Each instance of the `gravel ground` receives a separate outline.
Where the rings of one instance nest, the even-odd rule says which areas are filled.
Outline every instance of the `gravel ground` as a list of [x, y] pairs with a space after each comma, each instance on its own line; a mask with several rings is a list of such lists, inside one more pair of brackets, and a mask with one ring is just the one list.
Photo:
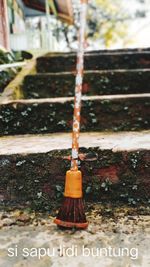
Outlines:
[[61, 266], [70, 267], [91, 267], [92, 265], [96, 267], [136, 267], [134, 266], [146, 267], [150, 267], [150, 215], [136, 215], [137, 211], [131, 208], [117, 208], [113, 210], [107, 208], [103, 210], [99, 205], [93, 205], [87, 212], [87, 216], [89, 223], [88, 229], [84, 231], [79, 231], [71, 230], [63, 231], [57, 228], [53, 221], [53, 216], [46, 214], [42, 214], [33, 212], [16, 210], [7, 212], [0, 212], [0, 267], [31, 267], [36, 265], [36, 267], [57, 267]]

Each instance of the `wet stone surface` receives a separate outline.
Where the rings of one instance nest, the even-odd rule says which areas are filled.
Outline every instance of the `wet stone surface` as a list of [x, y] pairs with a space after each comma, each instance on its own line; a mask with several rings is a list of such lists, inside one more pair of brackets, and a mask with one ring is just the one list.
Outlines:
[[[107, 201], [127, 203], [131, 205], [137, 205], [140, 203], [149, 203], [149, 188], [150, 184], [149, 175], [150, 153], [148, 149], [143, 150], [129, 151], [124, 150], [118, 151], [113, 151], [109, 149], [102, 150], [97, 147], [89, 148], [80, 148], [80, 167], [83, 174], [83, 186], [85, 198], [89, 200], [100, 201], [107, 202]], [[8, 205], [11, 203], [20, 203], [29, 201], [28, 206], [32, 205], [39, 209], [47, 209], [47, 203], [50, 203], [49, 200], [55, 200], [59, 201], [62, 197], [64, 189], [64, 184], [66, 171], [70, 168], [70, 149], [58, 149], [43, 153], [26, 154], [25, 151], [19, 154], [1, 155], [0, 158], [0, 174], [1, 180], [0, 193], [1, 203], [4, 205]]]
[[[6, 135], [38, 133], [43, 133], [71, 131], [72, 127], [73, 101], [72, 99], [53, 100], [49, 99], [50, 100], [43, 100], [36, 103], [36, 101], [24, 102], [25, 101], [17, 102], [13, 102], [6, 104], [0, 105], [0, 135]], [[144, 97], [109, 99], [99, 99], [99, 97], [93, 98], [89, 99], [85, 99], [82, 103], [81, 124], [81, 131], [115, 131], [136, 130], [149, 129], [150, 107], [149, 109], [150, 104], [149, 97]]]
[[[92, 52], [85, 55], [85, 70], [89, 70], [112, 69], [130, 69], [149, 68], [150, 66], [150, 54], [149, 50], [141, 51], [139, 52], [135, 51], [127, 53], [125, 51], [123, 52], [104, 52], [100, 51], [97, 53], [92, 53]], [[44, 56], [37, 59], [37, 72], [42, 72], [40, 73], [49, 72], [70, 71], [75, 71], [76, 69], [76, 56], [72, 54], [66, 54], [62, 55]]]
[[[128, 70], [118, 71], [90, 72], [84, 72], [84, 79], [82, 93], [86, 95], [102, 95], [121, 94], [144, 93], [149, 93], [150, 89], [149, 81], [150, 77], [150, 71], [148, 70], [126, 71]], [[40, 98], [66, 96], [73, 96], [74, 94], [75, 74], [71, 73], [66, 73], [48, 74], [43, 74], [29, 75], [25, 77], [23, 88], [24, 98]]]

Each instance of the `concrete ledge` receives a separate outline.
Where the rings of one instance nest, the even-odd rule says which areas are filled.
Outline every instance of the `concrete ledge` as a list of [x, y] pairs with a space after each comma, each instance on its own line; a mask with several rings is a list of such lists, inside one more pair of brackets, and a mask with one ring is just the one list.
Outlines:
[[[26, 135], [12, 136], [0, 137], [0, 155], [23, 154], [47, 153], [54, 150], [60, 150], [67, 149], [71, 148], [72, 137], [72, 133], [52, 133], [54, 134], [34, 135]], [[143, 131], [139, 132], [120, 132], [116, 133], [110, 132], [109, 133], [103, 132], [96, 132], [80, 133], [80, 146], [87, 148], [93, 147], [98, 147], [102, 150], [108, 149], [114, 152], [125, 151], [131, 152], [129, 151], [144, 150], [150, 150], [150, 142], [149, 144], [150, 136], [150, 131]]]

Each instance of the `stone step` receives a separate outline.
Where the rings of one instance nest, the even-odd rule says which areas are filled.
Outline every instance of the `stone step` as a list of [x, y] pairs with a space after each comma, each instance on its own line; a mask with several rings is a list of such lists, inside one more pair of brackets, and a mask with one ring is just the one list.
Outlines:
[[[109, 51], [105, 52], [102, 51], [86, 53], [85, 56], [85, 70], [96, 70], [117, 69], [133, 69], [150, 68], [150, 50], [144, 50], [138, 51], [132, 50], [128, 51], [124, 50], [126, 51]], [[55, 54], [48, 54], [44, 56], [37, 58], [37, 71], [41, 73], [50, 72], [74, 71], [76, 70], [76, 55], [72, 53], [57, 54], [53, 53]]]
[[[136, 70], [122, 70], [86, 71], [84, 75], [83, 90], [83, 94], [88, 95], [102, 95], [125, 94], [142, 93], [146, 93], [150, 92], [150, 82], [149, 84], [150, 76], [150, 69], [140, 69]], [[75, 74], [71, 72], [63, 72], [59, 73], [41, 73], [34, 75], [27, 75], [24, 80], [23, 88], [23, 94], [25, 98], [39, 98], [72, 96], [74, 95], [75, 79]]]
[[[150, 48], [148, 47], [144, 48], [131, 48], [115, 49], [111, 49], [95, 50], [91, 50], [85, 51], [85, 54], [99, 54], [114, 53], [112, 54], [121, 53], [127, 53], [125, 54], [133, 53], [137, 53], [150, 52]], [[64, 52], [49, 52], [44, 55], [44, 56], [59, 55], [64, 55]], [[65, 54], [70, 55], [76, 55], [76, 52], [74, 51], [70, 52], [65, 52]]]
[[[0, 105], [0, 135], [30, 134], [71, 131], [72, 127], [73, 107], [73, 97], [64, 98], [33, 99], [24, 100], [8, 101]], [[82, 97], [81, 129], [81, 131], [108, 131], [143, 130], [149, 129], [150, 107], [150, 94], [137, 94], [133, 95], [125, 95], [103, 96], [86, 96]]]
[[[80, 167], [83, 174], [83, 179], [84, 197], [90, 201], [101, 201], [105, 203], [111, 202], [127, 203], [133, 205], [144, 203], [148, 203], [150, 182], [149, 170], [150, 156], [150, 131], [143, 131], [139, 132], [109, 133], [101, 132], [81, 133], [80, 138]], [[54, 133], [56, 134], [36, 135], [12, 136], [0, 138], [0, 177], [1, 181], [0, 190], [0, 196], [1, 204], [20, 203], [25, 203], [28, 205], [34, 204], [43, 208], [46, 202], [52, 200], [58, 200], [62, 197], [64, 189], [64, 183], [66, 170], [70, 169], [71, 138], [71, 134], [63, 133]]]

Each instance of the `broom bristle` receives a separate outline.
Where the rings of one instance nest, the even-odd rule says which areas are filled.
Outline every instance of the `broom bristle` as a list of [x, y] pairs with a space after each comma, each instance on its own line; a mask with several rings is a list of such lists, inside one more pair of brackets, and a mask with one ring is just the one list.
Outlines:
[[66, 228], [79, 228], [83, 229], [87, 227], [88, 225], [85, 214], [84, 209], [83, 199], [81, 198], [75, 198], [65, 197], [64, 200], [62, 207], [61, 207], [56, 219], [55, 218], [55, 222], [58, 226]]

